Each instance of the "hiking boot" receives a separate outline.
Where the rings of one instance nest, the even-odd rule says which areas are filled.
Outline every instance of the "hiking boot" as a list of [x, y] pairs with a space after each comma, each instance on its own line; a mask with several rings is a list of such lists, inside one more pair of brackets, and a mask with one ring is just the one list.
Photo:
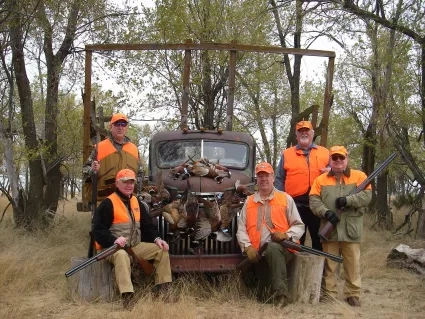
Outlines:
[[360, 307], [361, 305], [359, 299], [359, 297], [354, 296], [350, 296], [346, 298], [345, 299], [345, 300], [350, 306], [355, 307]]
[[134, 297], [134, 293], [130, 292], [126, 292], [128, 293], [122, 293], [121, 296], [123, 301], [123, 305], [124, 309], [128, 310], [132, 310], [135, 305], [137, 302], [137, 301]]

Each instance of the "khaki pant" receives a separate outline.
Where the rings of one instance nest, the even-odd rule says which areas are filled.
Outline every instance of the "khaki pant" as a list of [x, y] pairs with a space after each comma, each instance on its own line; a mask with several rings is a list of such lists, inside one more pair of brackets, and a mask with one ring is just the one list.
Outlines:
[[[323, 250], [325, 252], [343, 257], [343, 266], [345, 277], [345, 281], [343, 293], [345, 297], [353, 296], [358, 297], [360, 296], [361, 285], [360, 268], [360, 243], [346, 242], [339, 242], [334, 241], [330, 242], [322, 242]], [[337, 297], [337, 278], [336, 271], [339, 263], [326, 258], [325, 261], [324, 273], [322, 283], [325, 294], [335, 298]]]
[[[152, 243], [141, 242], [133, 248], [134, 253], [141, 258], [148, 260], [155, 259], [153, 264], [155, 268], [154, 277], [155, 285], [173, 281], [172, 280], [169, 254], [161, 249], [156, 244]], [[130, 257], [125, 250], [121, 249], [106, 259], [114, 265], [115, 277], [120, 293], [134, 292], [133, 285], [131, 279], [131, 270]]]

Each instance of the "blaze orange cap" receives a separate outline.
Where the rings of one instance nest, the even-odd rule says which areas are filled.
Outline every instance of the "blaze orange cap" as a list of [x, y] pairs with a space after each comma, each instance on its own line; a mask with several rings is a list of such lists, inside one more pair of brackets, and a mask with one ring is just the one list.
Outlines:
[[116, 176], [116, 181], [121, 181], [136, 180], [135, 172], [130, 169], [123, 169], [118, 172]]
[[330, 151], [330, 156], [332, 156], [334, 154], [339, 154], [344, 156], [347, 157], [348, 153], [345, 147], [343, 146], [332, 146], [329, 151]]
[[260, 172], [264, 172], [269, 173], [269, 174], [274, 173], [273, 167], [269, 163], [265, 162], [260, 162], [262, 163], [257, 164], [255, 171], [256, 175], [257, 174]]
[[303, 128], [307, 128], [312, 130], [313, 129], [312, 125], [310, 121], [301, 121], [296, 124], [296, 128], [297, 132], [298, 130]]
[[116, 113], [115, 115], [114, 113], [111, 119], [110, 124], [112, 124], [120, 120], [127, 122], [128, 122], [128, 119], [126, 115], [122, 113]]

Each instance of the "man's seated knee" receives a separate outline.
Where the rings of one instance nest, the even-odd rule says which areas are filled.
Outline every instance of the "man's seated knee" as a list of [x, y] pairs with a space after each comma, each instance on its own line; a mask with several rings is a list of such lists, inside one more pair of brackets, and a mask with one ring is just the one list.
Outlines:
[[269, 253], [282, 252], [283, 248], [282, 247], [279, 243], [273, 242], [269, 242], [267, 248], [265, 252], [266, 254]]

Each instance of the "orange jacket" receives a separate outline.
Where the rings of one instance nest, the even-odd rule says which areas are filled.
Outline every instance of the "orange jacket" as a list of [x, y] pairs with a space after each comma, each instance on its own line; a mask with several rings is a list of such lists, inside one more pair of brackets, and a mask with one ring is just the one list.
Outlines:
[[276, 191], [273, 198], [268, 203], [271, 208], [270, 215], [270, 219], [267, 219], [266, 214], [263, 214], [264, 205], [258, 202], [254, 202], [253, 196], [248, 197], [246, 211], [246, 226], [248, 235], [252, 246], [258, 250], [260, 247], [260, 240], [262, 227], [267, 227], [271, 233], [278, 231], [286, 232], [290, 227], [286, 218], [287, 202], [285, 193]]
[[[141, 217], [139, 204], [137, 199], [134, 195], [130, 199], [130, 205], [131, 211], [128, 210], [125, 204], [116, 193], [114, 193], [107, 197], [111, 200], [113, 208], [113, 221], [110, 230], [111, 234], [118, 238], [118, 237], [122, 236], [127, 238], [128, 243], [133, 246], [140, 242], [141, 235], [140, 230], [140, 225]], [[96, 241], [96, 249], [100, 250], [102, 248]]]
[[317, 176], [321, 175], [320, 169], [325, 168], [329, 162], [329, 151], [325, 148], [321, 146], [314, 147], [310, 149], [309, 162], [307, 163], [306, 157], [302, 149], [298, 149], [294, 146], [283, 151], [284, 161], [283, 168], [286, 173], [285, 184], [285, 190], [290, 196], [295, 197], [306, 194]]

